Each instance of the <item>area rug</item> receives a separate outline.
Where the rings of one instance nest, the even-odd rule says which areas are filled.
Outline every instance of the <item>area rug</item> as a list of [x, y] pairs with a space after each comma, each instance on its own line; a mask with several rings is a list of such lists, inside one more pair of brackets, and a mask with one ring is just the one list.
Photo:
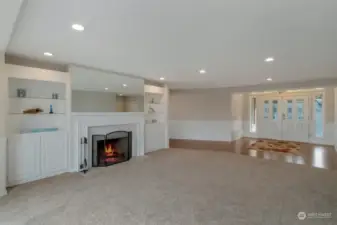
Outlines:
[[272, 151], [286, 153], [291, 153], [296, 155], [300, 155], [300, 144], [294, 142], [288, 141], [284, 141], [266, 140], [259, 140], [249, 146], [248, 148], [251, 149], [265, 151]]

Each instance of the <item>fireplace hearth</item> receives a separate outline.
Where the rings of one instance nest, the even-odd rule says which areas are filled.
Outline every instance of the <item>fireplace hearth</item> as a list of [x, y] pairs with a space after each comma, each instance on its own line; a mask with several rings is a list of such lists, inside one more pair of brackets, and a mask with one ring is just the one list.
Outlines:
[[103, 135], [92, 135], [92, 167], [103, 167], [112, 165], [130, 160], [132, 156], [132, 132], [122, 131], [116, 131]]

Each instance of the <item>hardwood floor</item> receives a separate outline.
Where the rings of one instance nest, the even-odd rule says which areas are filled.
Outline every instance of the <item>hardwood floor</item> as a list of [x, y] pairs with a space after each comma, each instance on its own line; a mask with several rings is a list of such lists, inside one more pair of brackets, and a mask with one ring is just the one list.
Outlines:
[[300, 143], [300, 156], [294, 155], [290, 153], [284, 153], [269, 151], [261, 151], [249, 149], [249, 146], [253, 143], [258, 139], [247, 138], [243, 138], [232, 142], [210, 141], [190, 140], [186, 140], [170, 139], [170, 148], [179, 148], [194, 149], [207, 150], [226, 151], [248, 156], [258, 158], [269, 160], [276, 160], [285, 162], [289, 163], [300, 164], [312, 167], [319, 168], [334, 170], [337, 170], [337, 154], [335, 150], [334, 146], [319, 145], [304, 143]]

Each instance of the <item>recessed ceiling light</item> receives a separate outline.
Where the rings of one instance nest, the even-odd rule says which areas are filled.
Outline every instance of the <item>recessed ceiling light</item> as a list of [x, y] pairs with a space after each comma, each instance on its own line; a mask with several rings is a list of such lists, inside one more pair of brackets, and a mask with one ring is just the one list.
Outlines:
[[274, 58], [273, 57], [269, 57], [264, 60], [266, 62], [273, 62], [274, 60]]
[[165, 78], [163, 77], [161, 77], [160, 80], [165, 80]]
[[49, 52], [45, 52], [44, 54], [45, 56], [49, 56], [49, 57], [53, 56], [53, 54]]
[[119, 94], [119, 96], [123, 96], [123, 94]]
[[123, 84], [123, 87], [127, 87], [127, 84]]
[[108, 88], [105, 88], [105, 90], [108, 90]]
[[83, 31], [84, 30], [84, 26], [80, 24], [73, 24], [72, 27], [74, 30], [79, 31]]
[[272, 81], [272, 78], [268, 77], [270, 78], [265, 79], [268, 81]]
[[206, 70], [204, 69], [202, 69], [200, 70], [199, 71], [200, 74], [205, 74], [206, 72]]

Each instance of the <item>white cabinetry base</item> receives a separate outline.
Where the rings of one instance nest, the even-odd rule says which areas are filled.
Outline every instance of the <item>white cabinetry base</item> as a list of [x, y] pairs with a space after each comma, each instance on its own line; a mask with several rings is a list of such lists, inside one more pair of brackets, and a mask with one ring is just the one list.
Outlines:
[[9, 137], [8, 146], [8, 163], [7, 167], [8, 173], [8, 186], [12, 186], [60, 174], [67, 171], [67, 157], [68, 153], [66, 145], [66, 137], [65, 132], [61, 131], [43, 133], [17, 134]]
[[146, 124], [145, 127], [145, 152], [147, 153], [155, 151], [161, 149], [166, 148], [165, 137], [165, 124], [159, 123], [154, 123], [152, 124]]

